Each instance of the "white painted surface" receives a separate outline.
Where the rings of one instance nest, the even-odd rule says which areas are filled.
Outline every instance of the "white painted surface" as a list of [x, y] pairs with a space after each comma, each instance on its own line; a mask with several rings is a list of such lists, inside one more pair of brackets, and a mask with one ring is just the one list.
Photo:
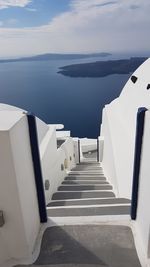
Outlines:
[[38, 139], [40, 145], [42, 141], [49, 129], [48, 125], [38, 118], [36, 116], [36, 121], [37, 127]]
[[23, 220], [28, 247], [29, 253], [31, 253], [34, 247], [35, 242], [39, 232], [40, 224], [38, 205], [37, 194], [35, 184], [35, 180], [34, 176], [32, 159], [30, 145], [28, 126], [27, 119], [24, 115], [23, 117], [16, 126], [11, 129], [10, 135], [10, 139], [13, 157], [13, 161], [17, 180], [17, 184]]
[[79, 138], [73, 138], [74, 143], [74, 147], [75, 159], [75, 163], [78, 164], [79, 162], [79, 148], [78, 144]]
[[[38, 130], [38, 139], [40, 144], [42, 141], [42, 140], [47, 132], [49, 128], [49, 126], [41, 120], [40, 119], [36, 117], [36, 121]], [[13, 106], [1, 103], [0, 104], [0, 111], [5, 111], [5, 115], [7, 112], [13, 111], [11, 112], [15, 111], [14, 112], [18, 111], [27, 113], [25, 112], [28, 112], [20, 108]], [[6, 114], [5, 117], [6, 115], [7, 120], [6, 118], [5, 123], [9, 123], [7, 122], [9, 119], [9, 118]]]
[[64, 129], [64, 125], [62, 124], [50, 124], [47, 126], [53, 126], [57, 129], [55, 130], [60, 130]]
[[[0, 264], [3, 262], [12, 258], [17, 259], [22, 259], [31, 256], [40, 228], [40, 222], [37, 198], [31, 153], [27, 118], [22, 110], [6, 105], [0, 105], [0, 145], [1, 149], [0, 158], [0, 175], [3, 179], [0, 180], [0, 210], [4, 211], [4, 214], [6, 222], [4, 227], [0, 228]], [[56, 134], [56, 125], [47, 125], [39, 119], [36, 118], [41, 161], [43, 177], [43, 181], [45, 184], [45, 180], [49, 180], [50, 184], [49, 190], [45, 190], [46, 202], [50, 202], [52, 195], [57, 189], [69, 170], [74, 167], [76, 163], [75, 158], [74, 142], [72, 138], [66, 136], [66, 140], [59, 149], [57, 149]], [[64, 167], [65, 159], [67, 163], [67, 169], [61, 170], [62, 166]]]
[[[72, 138], [67, 138], [65, 142], [57, 149], [57, 145], [56, 136], [55, 126], [51, 126], [48, 131], [43, 140], [40, 146], [40, 150], [42, 169], [44, 184], [46, 180], [48, 180], [50, 185], [49, 190], [45, 190], [46, 202], [47, 203], [49, 203], [54, 192], [56, 192], [58, 187], [61, 183], [66, 175], [68, 169], [69, 170], [75, 166], [74, 149], [74, 144]], [[65, 166], [64, 165], [65, 158], [67, 161], [68, 168], [63, 170], [61, 170], [61, 165]], [[71, 161], [70, 159], [71, 156]]]
[[[19, 111], [0, 111], [0, 145], [1, 149], [0, 158], [0, 210], [3, 210], [5, 218], [5, 225], [0, 230], [0, 263], [6, 260], [13, 258], [20, 259], [31, 255], [34, 248], [35, 241], [40, 228], [39, 213], [38, 214], [37, 196], [35, 191], [33, 169], [31, 158], [31, 154], [29, 142], [29, 136], [26, 117]], [[7, 117], [9, 117], [9, 121], [5, 124]]]
[[150, 59], [149, 59], [137, 69], [134, 74], [138, 79], [135, 84], [129, 79], [122, 92], [119, 98], [115, 99], [111, 104], [105, 106], [103, 113], [103, 120], [101, 130], [101, 136], [104, 136], [104, 148], [103, 165], [104, 171], [108, 179], [113, 182], [116, 189], [121, 197], [131, 198], [132, 179], [133, 173], [134, 152], [135, 140], [136, 120], [136, 116], [138, 108], [142, 106], [149, 107], [150, 105], [150, 95], [149, 90], [146, 89], [149, 82], [150, 84], [149, 75], [150, 63]]
[[71, 133], [70, 131], [56, 131], [56, 136], [57, 138], [70, 137]]
[[75, 153], [74, 148], [74, 144], [73, 139], [69, 137], [69, 138], [66, 139], [65, 144], [64, 142], [61, 146], [61, 148], [65, 153], [65, 158], [67, 159], [68, 171], [70, 171], [74, 166], [75, 168], [76, 163], [75, 162], [74, 151]]
[[57, 150], [56, 135], [55, 127], [50, 126], [49, 131], [48, 131], [40, 146], [41, 162], [43, 177], [43, 181], [45, 184], [45, 180], [48, 180], [50, 184], [50, 186], [49, 190], [46, 190], [45, 193], [46, 199], [46, 203], [49, 203], [53, 193], [56, 191], [61, 179], [63, 179], [64, 176], [66, 172], [65, 171], [61, 171], [61, 163], [62, 165], [65, 157], [65, 155], [61, 150], [60, 154]]

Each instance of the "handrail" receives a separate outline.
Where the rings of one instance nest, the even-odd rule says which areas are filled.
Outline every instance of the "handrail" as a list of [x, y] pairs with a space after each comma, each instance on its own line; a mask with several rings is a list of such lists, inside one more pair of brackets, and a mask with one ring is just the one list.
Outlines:
[[131, 210], [131, 218], [134, 220], [136, 220], [137, 212], [138, 199], [139, 183], [139, 177], [140, 169], [141, 157], [142, 145], [144, 129], [144, 126], [145, 112], [148, 110], [144, 107], [142, 107], [138, 109], [137, 115], [136, 130], [135, 147], [134, 160], [133, 179], [132, 191]]
[[37, 129], [36, 120], [35, 116], [31, 113], [27, 113], [28, 126], [29, 130], [30, 144], [32, 157], [34, 173], [36, 187], [37, 193], [38, 202], [40, 218], [40, 222], [43, 223], [47, 222], [47, 217], [46, 206], [45, 195], [44, 190], [42, 173], [41, 166], [40, 157], [38, 140]]
[[97, 138], [97, 162], [99, 162], [99, 138]]
[[81, 144], [80, 143], [80, 139], [78, 139], [78, 152], [79, 160], [79, 164], [81, 161], [81, 157], [80, 148]]

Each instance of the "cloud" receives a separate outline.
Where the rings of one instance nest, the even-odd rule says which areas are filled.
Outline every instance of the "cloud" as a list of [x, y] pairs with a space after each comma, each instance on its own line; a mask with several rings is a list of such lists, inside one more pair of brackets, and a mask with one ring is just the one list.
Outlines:
[[32, 0], [0, 0], [0, 9], [2, 9], [12, 7], [24, 7], [28, 5], [31, 1]]
[[[115, 1], [93, 0], [72, 0], [71, 2], [69, 11], [61, 14], [53, 18], [48, 24], [37, 27], [19, 29], [15, 28], [0, 28], [0, 45], [1, 43], [0, 55], [15, 56], [45, 53], [50, 52], [90, 52], [99, 51], [118, 52], [139, 51], [143, 50], [148, 51], [150, 46], [150, 37], [149, 33], [150, 17], [149, 15], [150, 11], [150, 7], [149, 0], [121, 0]], [[141, 6], [136, 11], [130, 7], [135, 5]]]
[[96, 0], [73, 0], [70, 5], [72, 9], [74, 9], [78, 11], [85, 10], [95, 7], [101, 7], [107, 5], [112, 5], [117, 3], [119, 1], [112, 1]]

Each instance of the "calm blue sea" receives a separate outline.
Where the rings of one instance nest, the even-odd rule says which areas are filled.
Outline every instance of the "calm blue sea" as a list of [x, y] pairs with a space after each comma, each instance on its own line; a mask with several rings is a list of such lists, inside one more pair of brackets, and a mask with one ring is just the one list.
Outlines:
[[[70, 64], [82, 62], [86, 62], [99, 60], [99, 59], [85, 60], [54, 61], [36, 62], [24, 62], [0, 64], [0, 102], [14, 105], [32, 112], [47, 123], [60, 123], [64, 124], [66, 130], [71, 130], [73, 136], [96, 138], [99, 135], [102, 111], [103, 107], [107, 104], [111, 102], [114, 98], [118, 97], [123, 87], [130, 75], [111, 75], [104, 78], [70, 78], [57, 73], [59, 67]], [[108, 56], [105, 60], [110, 59]]]

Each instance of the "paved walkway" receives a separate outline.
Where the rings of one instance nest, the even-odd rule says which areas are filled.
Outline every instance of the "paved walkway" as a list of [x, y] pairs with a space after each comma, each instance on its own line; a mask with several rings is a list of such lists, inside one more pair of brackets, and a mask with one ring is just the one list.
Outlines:
[[[41, 247], [41, 251], [39, 257], [36, 262], [32, 265], [26, 265], [29, 267], [84, 267], [141, 267], [137, 255], [134, 244], [132, 233], [129, 227], [123, 226], [114, 226], [116, 225], [108, 226], [103, 225], [99, 226], [85, 225], [81, 226], [58, 226], [49, 228], [45, 231]], [[19, 267], [25, 266], [20, 264]]]

